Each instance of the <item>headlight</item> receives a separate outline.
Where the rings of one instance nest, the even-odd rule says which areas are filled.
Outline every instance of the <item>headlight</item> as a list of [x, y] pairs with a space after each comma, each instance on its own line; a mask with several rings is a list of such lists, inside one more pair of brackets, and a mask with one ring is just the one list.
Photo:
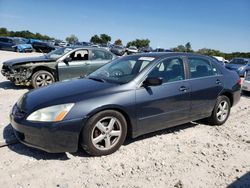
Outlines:
[[33, 121], [50, 122], [58, 122], [64, 119], [64, 118], [74, 105], [74, 103], [69, 103], [67, 104], [57, 105], [40, 109], [30, 114], [27, 119], [29, 121]]

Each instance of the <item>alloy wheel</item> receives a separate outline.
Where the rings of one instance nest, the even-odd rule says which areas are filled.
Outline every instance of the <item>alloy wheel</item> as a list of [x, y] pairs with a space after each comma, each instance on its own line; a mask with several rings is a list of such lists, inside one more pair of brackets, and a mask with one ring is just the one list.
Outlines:
[[216, 115], [218, 120], [221, 122], [225, 120], [228, 116], [229, 110], [229, 105], [227, 101], [223, 100], [222, 100], [218, 106]]
[[91, 136], [91, 141], [95, 148], [99, 149], [100, 150], [108, 150], [114, 147], [118, 142], [121, 137], [122, 133], [122, 128], [121, 123], [117, 118], [109, 116], [110, 117], [105, 117], [98, 121], [95, 125], [92, 131]]
[[43, 73], [44, 74], [40, 74], [37, 78], [36, 81], [36, 85], [39, 87], [48, 85], [53, 83], [53, 79], [50, 75]]

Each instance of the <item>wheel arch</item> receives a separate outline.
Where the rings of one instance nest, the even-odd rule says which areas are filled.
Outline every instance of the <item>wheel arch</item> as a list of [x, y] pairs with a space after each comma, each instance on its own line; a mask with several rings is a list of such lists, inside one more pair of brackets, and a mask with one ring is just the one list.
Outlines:
[[35, 72], [43, 70], [43, 71], [47, 71], [51, 73], [54, 77], [55, 80], [57, 80], [56, 73], [55, 75], [56, 72], [52, 69], [48, 67], [44, 66], [39, 66], [35, 67], [32, 71], [32, 73], [31, 78]]
[[223, 91], [220, 95], [221, 97], [223, 95], [229, 98], [230, 102], [230, 106], [232, 107], [234, 103], [233, 94], [231, 92], [227, 91]]
[[[86, 116], [85, 115], [86, 119], [84, 122], [86, 123], [91, 117], [100, 112], [108, 110], [113, 110], [118, 112], [122, 114], [124, 117], [126, 121], [127, 125], [127, 133], [126, 137], [132, 137], [133, 135], [133, 131], [135, 127], [133, 124], [133, 123], [129, 115], [122, 107], [118, 106], [104, 106], [99, 108], [98, 108], [92, 111]], [[79, 135], [78, 143], [80, 143], [81, 136], [80, 136], [82, 133], [84, 126], [84, 124], [81, 128]]]

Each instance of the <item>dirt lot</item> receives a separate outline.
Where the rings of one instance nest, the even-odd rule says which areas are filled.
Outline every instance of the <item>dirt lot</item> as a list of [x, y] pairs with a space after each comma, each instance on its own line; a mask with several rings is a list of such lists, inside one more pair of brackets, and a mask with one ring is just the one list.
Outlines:
[[[250, 187], [250, 96], [242, 96], [241, 100], [236, 106], [232, 108], [231, 114], [225, 125], [221, 126], [210, 126], [199, 123], [191, 123], [180, 126], [176, 128], [162, 131], [140, 137], [135, 140], [129, 140], [115, 153], [111, 155], [102, 157], [90, 157], [82, 151], [74, 153], [50, 154], [30, 148], [16, 142], [8, 119], [10, 109], [22, 94], [28, 91], [28, 88], [22, 87], [16, 87], [0, 75], [0, 144], [4, 139], [13, 144], [0, 148], [0, 183], [1, 187], [98, 187], [175, 187], [179, 188], [198, 187]], [[23, 56], [34, 56], [40, 54], [19, 54], [12, 52], [6, 52], [0, 51], [0, 66], [4, 60], [10, 59]]]

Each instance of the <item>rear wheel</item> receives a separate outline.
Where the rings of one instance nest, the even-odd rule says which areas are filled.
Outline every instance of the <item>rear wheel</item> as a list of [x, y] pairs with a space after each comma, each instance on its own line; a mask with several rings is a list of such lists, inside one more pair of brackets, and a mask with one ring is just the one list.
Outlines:
[[50, 72], [42, 70], [41, 70], [39, 71], [38, 71], [33, 74], [31, 82], [32, 82], [32, 86], [35, 88], [42, 87], [42, 86], [46, 86], [55, 82], [55, 80], [53, 76]]
[[228, 97], [226, 96], [219, 96], [217, 99], [216, 103], [211, 116], [208, 118], [208, 122], [213, 125], [221, 125], [225, 123], [229, 116], [231, 107], [230, 101]]
[[126, 137], [127, 131], [127, 124], [125, 119], [123, 115], [120, 113], [116, 111], [112, 110], [107, 110], [98, 113], [90, 118], [84, 127], [81, 136], [81, 143], [80, 143], [84, 150], [90, 154], [96, 156], [107, 155], [112, 153], [119, 149], [120, 147], [123, 143]]

